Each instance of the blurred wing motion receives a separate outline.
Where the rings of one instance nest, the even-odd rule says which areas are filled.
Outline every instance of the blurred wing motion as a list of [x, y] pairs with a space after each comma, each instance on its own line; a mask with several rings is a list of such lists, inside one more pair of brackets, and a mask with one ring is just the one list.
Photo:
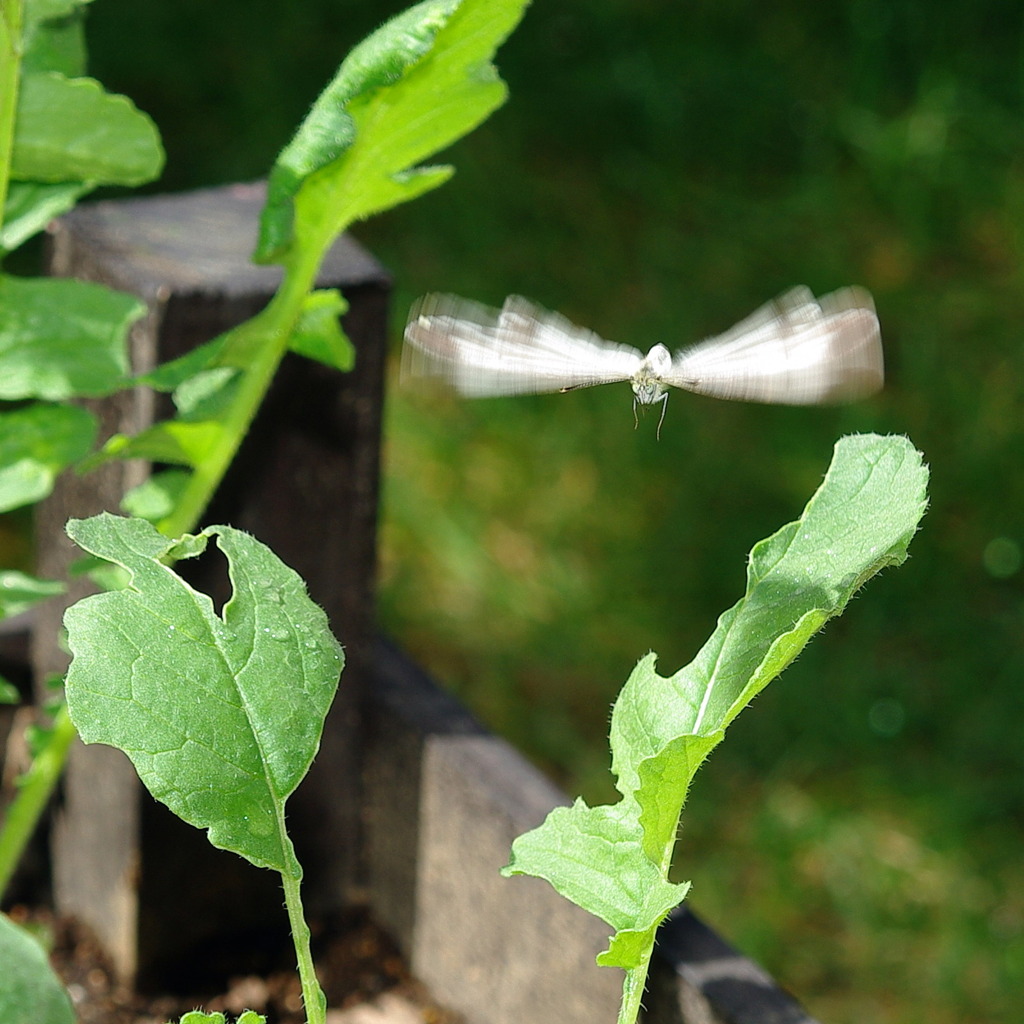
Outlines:
[[799, 286], [766, 305], [727, 332], [670, 356], [660, 344], [653, 347], [646, 357], [637, 349], [609, 342], [517, 296], [510, 297], [500, 311], [449, 295], [426, 295], [413, 306], [405, 333], [403, 377], [440, 377], [464, 395], [475, 397], [560, 391], [619, 381], [631, 381], [636, 401], [647, 405], [664, 399], [666, 384], [718, 398], [796, 405], [850, 401], [873, 393], [882, 386], [884, 375], [879, 326], [870, 295], [860, 288], [846, 288], [816, 300], [809, 290]]
[[763, 307], [725, 333], [675, 354], [670, 372], [661, 375], [664, 383], [718, 398], [796, 405], [851, 401], [879, 391], [885, 378], [879, 325], [871, 297], [864, 289], [846, 288], [816, 300], [808, 289], [798, 286]]
[[441, 378], [465, 396], [478, 397], [560, 391], [631, 379], [643, 361], [642, 354], [632, 347], [605, 342], [595, 334], [518, 296], [509, 297], [500, 311], [451, 295], [429, 294], [414, 303], [406, 329], [402, 368], [403, 376], [432, 376]]

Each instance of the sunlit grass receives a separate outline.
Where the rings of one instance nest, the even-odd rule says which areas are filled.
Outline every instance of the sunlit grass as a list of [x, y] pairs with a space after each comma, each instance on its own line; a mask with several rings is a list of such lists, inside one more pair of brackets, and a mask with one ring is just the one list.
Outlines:
[[[988, 1021], [1013, 1020], [1024, 978], [1024, 871], [1012, 846], [997, 847], [951, 831], [929, 804], [884, 796], [875, 771], [852, 770], [835, 779], [790, 781], [728, 774], [710, 784], [711, 795], [722, 796], [727, 789], [733, 810], [724, 823], [705, 793], [695, 796], [690, 826], [685, 830], [679, 858], [697, 880], [692, 898], [697, 907], [804, 999], [812, 1013], [829, 1024]], [[851, 798], [866, 791], [875, 797], [865, 803]]]

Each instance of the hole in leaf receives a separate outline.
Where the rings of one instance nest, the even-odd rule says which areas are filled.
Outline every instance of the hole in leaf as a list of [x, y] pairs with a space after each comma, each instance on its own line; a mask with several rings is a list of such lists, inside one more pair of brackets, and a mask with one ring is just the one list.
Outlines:
[[211, 598], [217, 615], [223, 617], [223, 608], [232, 595], [227, 559], [216, 543], [216, 538], [211, 538], [202, 554], [196, 557], [184, 559], [176, 563], [175, 569], [184, 580], [195, 589], [206, 594]]

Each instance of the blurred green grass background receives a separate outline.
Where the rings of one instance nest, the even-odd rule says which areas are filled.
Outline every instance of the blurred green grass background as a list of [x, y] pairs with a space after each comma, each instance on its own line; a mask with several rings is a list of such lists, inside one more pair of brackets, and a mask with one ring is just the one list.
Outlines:
[[[882, 574], [734, 726], [697, 781], [688, 805], [679, 857], [695, 908], [796, 992], [825, 1024], [1017, 1021], [1024, 991], [1024, 571], [1024, 343], [1024, 9], [1015, 3], [882, 0], [669, 3], [664, 0], [537, 0], [497, 59], [512, 99], [489, 123], [446, 155], [459, 172], [442, 190], [364, 226], [356, 234], [396, 275], [394, 354], [407, 303], [426, 290], [452, 291], [493, 303], [519, 291], [608, 337], [645, 349], [659, 340], [674, 348], [725, 328], [784, 288], [803, 282], [819, 292], [855, 282], [874, 292], [883, 328], [889, 382], [879, 398], [842, 409], [778, 409], [672, 394], [660, 442], [650, 415], [635, 429], [626, 385], [568, 395], [471, 402], [389, 388], [380, 589], [382, 621], [426, 667], [571, 790], [609, 799], [605, 738], [610, 703], [637, 658], [654, 649], [666, 674], [688, 661], [743, 588], [745, 555], [755, 541], [797, 516], [823, 475], [836, 437], [857, 430], [908, 433], [932, 467], [931, 508], [905, 567]], [[162, 191], [260, 177], [350, 45], [400, 7], [398, 2], [323, 0], [146, 3], [98, 0], [88, 18], [93, 73], [155, 116], [170, 154]]]

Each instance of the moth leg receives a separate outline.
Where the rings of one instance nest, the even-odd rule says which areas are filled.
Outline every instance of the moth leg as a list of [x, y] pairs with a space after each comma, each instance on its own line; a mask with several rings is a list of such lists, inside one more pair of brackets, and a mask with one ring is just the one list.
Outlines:
[[667, 403], [669, 394], [666, 390], [661, 399], [662, 409], [656, 433], [656, 439], [660, 441], [660, 432], [665, 416], [667, 409]]

